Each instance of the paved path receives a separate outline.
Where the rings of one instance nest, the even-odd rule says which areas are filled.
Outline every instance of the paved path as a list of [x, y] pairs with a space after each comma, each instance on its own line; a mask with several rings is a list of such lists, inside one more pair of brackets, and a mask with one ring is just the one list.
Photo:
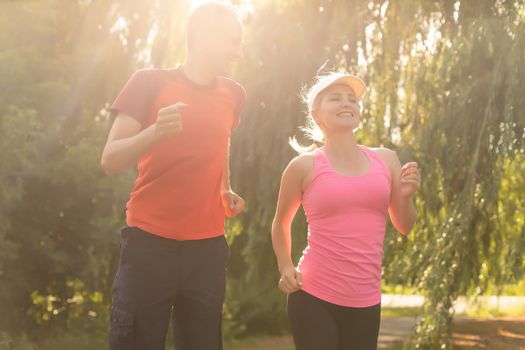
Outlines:
[[[406, 340], [410, 335], [417, 321], [416, 317], [387, 317], [381, 319], [381, 326], [379, 338], [379, 349], [385, 349], [390, 345]], [[516, 310], [517, 308], [525, 310], [525, 297], [509, 297], [483, 296], [475, 300], [471, 298], [459, 298], [454, 307], [457, 313], [463, 313], [469, 308], [474, 307], [480, 304], [489, 309], [498, 309], [502, 311]], [[235, 345], [226, 346], [224, 350], [294, 350], [293, 341], [289, 335], [267, 339], [256, 344], [235, 346]], [[407, 295], [394, 295], [384, 294], [382, 300], [382, 306], [390, 308], [419, 307], [423, 305], [425, 299], [421, 296]], [[455, 321], [470, 320], [466, 317], [454, 317]]]
[[[454, 305], [455, 313], [460, 314], [464, 313], [470, 308], [475, 308], [481, 306], [487, 309], [496, 309], [502, 312], [512, 312], [518, 310], [525, 310], [525, 297], [507, 296], [481, 296], [476, 299], [463, 297], [458, 298]], [[402, 341], [409, 337], [417, 321], [416, 317], [393, 317], [391, 318], [382, 318], [381, 325], [379, 343], [379, 348], [385, 348], [392, 343]], [[384, 294], [382, 297], [382, 307], [395, 308], [419, 307], [423, 305], [424, 301], [424, 297], [415, 295], [394, 295]], [[456, 316], [454, 321], [468, 320], [468, 318]]]
[[[512, 350], [525, 349], [525, 317], [517, 318], [508, 318], [488, 319], [478, 318], [456, 317], [454, 323], [459, 326], [464, 322], [467, 326], [466, 330], [461, 331], [461, 326], [456, 336], [456, 340], [469, 348], [475, 349], [482, 348], [502, 350]], [[395, 317], [382, 319], [378, 348], [381, 349], [387, 349], [404, 341], [409, 337], [416, 322], [415, 317]], [[280, 336], [276, 337], [270, 337], [256, 341], [234, 345], [230, 344], [225, 346], [225, 350], [294, 350], [293, 341], [291, 336]], [[472, 322], [481, 324], [474, 328], [478, 331], [473, 331]], [[495, 322], [499, 324], [490, 324]]]
[[[413, 317], [398, 317], [394, 318], [386, 318], [382, 319], [379, 340], [379, 349], [384, 349], [393, 344], [394, 343], [400, 342], [408, 338], [417, 320]], [[227, 345], [225, 346], [225, 350], [294, 350], [293, 341], [291, 336], [280, 336], [278, 337], [273, 337], [249, 344]]]
[[[511, 296], [481, 296], [476, 299], [474, 298], [459, 297], [454, 306], [456, 313], [463, 313], [469, 308], [481, 305], [485, 308], [490, 309], [497, 309], [503, 312], [508, 311], [513, 311], [517, 309], [521, 309], [525, 310], [525, 297]], [[417, 295], [399, 295], [383, 294], [382, 299], [382, 307], [391, 307], [395, 308], [400, 307], [418, 307], [423, 305], [425, 297]]]
[[393, 343], [397, 342], [401, 342], [409, 337], [416, 323], [416, 317], [393, 317], [391, 318], [383, 318], [381, 321], [381, 325], [379, 339], [379, 349], [385, 348]]

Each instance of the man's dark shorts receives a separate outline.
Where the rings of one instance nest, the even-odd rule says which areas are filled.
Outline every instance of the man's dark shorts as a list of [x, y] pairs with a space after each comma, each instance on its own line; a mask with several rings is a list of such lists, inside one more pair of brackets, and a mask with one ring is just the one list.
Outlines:
[[221, 324], [225, 287], [226, 264], [229, 256], [229, 248], [224, 236], [207, 239], [190, 241], [178, 241], [150, 234], [135, 227], [125, 227], [121, 234], [121, 249], [119, 266], [112, 286], [113, 303], [111, 311], [109, 350], [151, 350], [164, 349], [166, 336], [170, 318], [173, 314], [175, 344], [177, 350], [222, 350], [222, 339]]

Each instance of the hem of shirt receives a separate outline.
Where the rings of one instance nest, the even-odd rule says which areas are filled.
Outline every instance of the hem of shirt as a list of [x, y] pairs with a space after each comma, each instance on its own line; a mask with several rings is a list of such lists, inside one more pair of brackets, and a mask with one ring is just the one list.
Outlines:
[[[340, 298], [321, 292], [307, 288], [305, 289], [303, 286], [302, 290], [307, 293], [313, 296], [326, 302], [345, 307], [361, 308], [365, 308], [377, 305], [381, 302], [381, 293], [379, 293], [379, 299], [376, 298], [372, 299], [365, 299], [367, 300], [359, 299], [359, 300], [348, 298]], [[375, 301], [369, 301], [373, 299]]]
[[214, 231], [183, 233], [175, 233], [172, 231], [168, 231], [160, 230], [152, 226], [147, 225], [127, 220], [126, 224], [130, 227], [137, 227], [142, 230], [151, 234], [165, 238], [177, 240], [181, 241], [192, 240], [199, 240], [212, 238], [219, 237], [224, 235], [224, 229], [220, 230]]

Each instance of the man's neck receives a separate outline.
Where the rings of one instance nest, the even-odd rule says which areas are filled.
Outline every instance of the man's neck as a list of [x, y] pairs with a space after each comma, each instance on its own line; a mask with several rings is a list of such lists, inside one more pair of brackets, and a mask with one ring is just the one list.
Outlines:
[[216, 74], [212, 73], [208, 70], [202, 67], [205, 67], [205, 65], [201, 64], [194, 59], [193, 59], [188, 58], [182, 67], [182, 70], [188, 79], [199, 85], [208, 86], [213, 84], [216, 78]]

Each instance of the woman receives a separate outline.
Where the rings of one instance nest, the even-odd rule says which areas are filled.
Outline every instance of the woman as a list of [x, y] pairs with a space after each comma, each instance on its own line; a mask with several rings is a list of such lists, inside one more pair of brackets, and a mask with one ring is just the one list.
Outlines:
[[[280, 273], [279, 288], [288, 295], [287, 312], [296, 348], [302, 350], [376, 349], [380, 320], [380, 290], [383, 243], [388, 213], [395, 228], [404, 236], [410, 232], [416, 220], [416, 212], [411, 198], [420, 186], [420, 175], [415, 161], [401, 166], [396, 153], [386, 148], [371, 148], [357, 144], [354, 132], [360, 124], [360, 101], [365, 91], [365, 83], [357, 77], [336, 72], [318, 78], [305, 97], [308, 110], [308, 124], [305, 130], [314, 142], [324, 144], [320, 149], [315, 145], [303, 147], [293, 138], [290, 143], [301, 154], [292, 160], [283, 173], [277, 208], [272, 228], [272, 241]], [[291, 224], [298, 208], [302, 203], [309, 226], [308, 243], [296, 268], [291, 258]]]

